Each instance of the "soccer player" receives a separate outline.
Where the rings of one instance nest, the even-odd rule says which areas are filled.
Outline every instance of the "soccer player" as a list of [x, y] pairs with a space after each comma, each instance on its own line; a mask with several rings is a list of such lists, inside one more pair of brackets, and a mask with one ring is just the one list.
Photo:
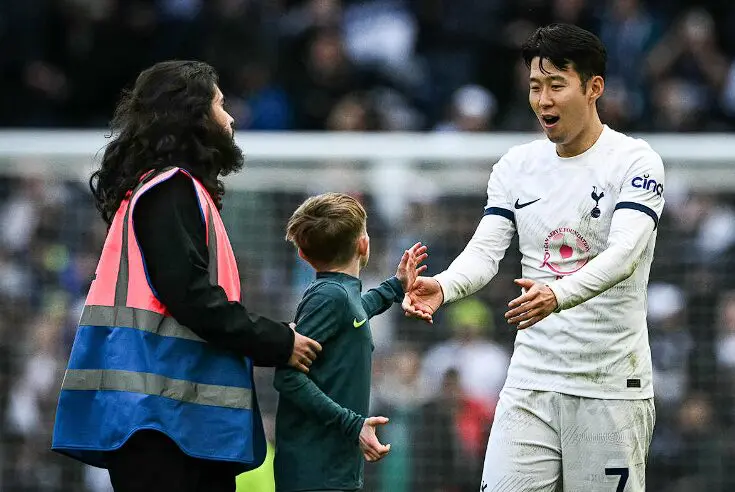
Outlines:
[[112, 124], [113, 137], [106, 149], [99, 169], [93, 175], [91, 185], [97, 206], [109, 230], [79, 324], [59, 398], [52, 449], [88, 464], [108, 469], [115, 492], [235, 492], [237, 473], [259, 467], [266, 454], [265, 437], [254, 387], [253, 365], [274, 366], [287, 364], [306, 372], [320, 349], [319, 344], [294, 332], [288, 324], [253, 315], [240, 301], [241, 284], [236, 262], [220, 212], [224, 190], [220, 177], [243, 167], [243, 155], [233, 140], [232, 119], [225, 110], [216, 72], [207, 64], [194, 61], [170, 61], [157, 64], [142, 72], [116, 109]]
[[537, 29], [524, 44], [521, 53], [530, 70], [529, 102], [548, 138], [511, 148], [493, 168], [488, 185], [488, 199], [483, 218], [466, 248], [445, 271], [433, 277], [419, 277], [403, 301], [406, 314], [428, 320], [441, 305], [475, 293], [493, 278], [515, 232], [519, 237], [523, 278], [516, 281], [523, 293], [511, 301], [505, 318], [518, 329], [514, 353], [492, 426], [481, 483], [481, 491], [643, 491], [645, 487], [645, 463], [655, 421], [651, 361], [646, 322], [646, 292], [659, 218], [663, 208], [664, 171], [661, 159], [646, 142], [620, 134], [602, 123], [595, 106], [604, 91], [606, 49], [595, 35], [575, 26], [556, 24]]
[[275, 479], [277, 492], [359, 490], [363, 483], [363, 457], [368, 461], [377, 461], [389, 452], [390, 446], [381, 444], [375, 435], [375, 427], [389, 422], [385, 417], [367, 417], [369, 403], [373, 344], [369, 319], [400, 302], [424, 266], [417, 266], [427, 257], [426, 247], [418, 243], [403, 253], [395, 276], [363, 294], [359, 273], [369, 259], [369, 238], [366, 231], [366, 212], [357, 200], [345, 194], [328, 193], [307, 199], [293, 214], [287, 225], [287, 238], [297, 246], [299, 255], [316, 270], [316, 279], [306, 290], [296, 312], [297, 331], [321, 343], [324, 350], [307, 375], [287, 368], [277, 369], [274, 384], [280, 395], [276, 421]]

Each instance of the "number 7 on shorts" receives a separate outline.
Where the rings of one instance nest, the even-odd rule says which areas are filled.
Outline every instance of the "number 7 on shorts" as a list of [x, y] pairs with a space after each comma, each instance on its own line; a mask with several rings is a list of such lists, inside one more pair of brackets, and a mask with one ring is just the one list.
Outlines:
[[629, 468], [605, 468], [605, 475], [612, 476], [620, 476], [616, 492], [623, 492], [629, 477]]

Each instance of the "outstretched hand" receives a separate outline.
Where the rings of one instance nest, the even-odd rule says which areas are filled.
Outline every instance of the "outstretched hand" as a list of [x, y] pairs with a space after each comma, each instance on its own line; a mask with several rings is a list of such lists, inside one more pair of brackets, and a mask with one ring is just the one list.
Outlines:
[[421, 242], [418, 242], [409, 249], [404, 252], [397, 269], [396, 276], [401, 283], [405, 293], [411, 290], [416, 279], [420, 274], [426, 270], [427, 266], [421, 264], [428, 256], [427, 251], [427, 247], [423, 246]]
[[513, 281], [525, 290], [525, 293], [508, 303], [509, 309], [505, 314], [505, 318], [509, 324], [515, 324], [519, 330], [525, 329], [534, 325], [555, 311], [558, 307], [558, 303], [554, 292], [546, 285], [530, 279], [517, 279]]
[[384, 445], [378, 440], [376, 433], [376, 427], [379, 425], [384, 425], [388, 423], [389, 419], [381, 416], [382, 417], [370, 417], [365, 420], [359, 436], [359, 444], [365, 459], [369, 462], [377, 461], [383, 458], [390, 450], [390, 444]]
[[433, 323], [433, 314], [442, 304], [444, 300], [443, 291], [438, 281], [432, 277], [423, 277], [419, 276], [415, 280], [411, 289], [406, 292], [402, 305], [406, 316], [425, 320], [430, 323]]

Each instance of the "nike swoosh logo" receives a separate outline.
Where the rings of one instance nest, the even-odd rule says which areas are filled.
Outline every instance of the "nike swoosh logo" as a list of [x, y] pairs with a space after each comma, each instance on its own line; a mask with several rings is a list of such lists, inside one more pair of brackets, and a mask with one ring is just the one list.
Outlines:
[[359, 328], [360, 327], [367, 321], [367, 318], [362, 320], [358, 322], [356, 318], [354, 318], [353, 321], [353, 325], [355, 328]]
[[515, 209], [521, 209], [534, 203], [535, 203], [540, 200], [540, 198], [535, 200], [521, 204], [518, 199], [516, 201], [514, 205]]

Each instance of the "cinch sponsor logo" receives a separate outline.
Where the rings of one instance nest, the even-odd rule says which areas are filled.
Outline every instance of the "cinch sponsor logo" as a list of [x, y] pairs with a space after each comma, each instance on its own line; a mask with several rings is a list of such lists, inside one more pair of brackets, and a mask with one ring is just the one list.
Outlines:
[[642, 177], [634, 177], [631, 182], [632, 186], [635, 188], [642, 188], [649, 191], [654, 191], [658, 196], [662, 196], [664, 188], [662, 184], [657, 183], [657, 181], [653, 179], [649, 179], [649, 175], [647, 174]]

